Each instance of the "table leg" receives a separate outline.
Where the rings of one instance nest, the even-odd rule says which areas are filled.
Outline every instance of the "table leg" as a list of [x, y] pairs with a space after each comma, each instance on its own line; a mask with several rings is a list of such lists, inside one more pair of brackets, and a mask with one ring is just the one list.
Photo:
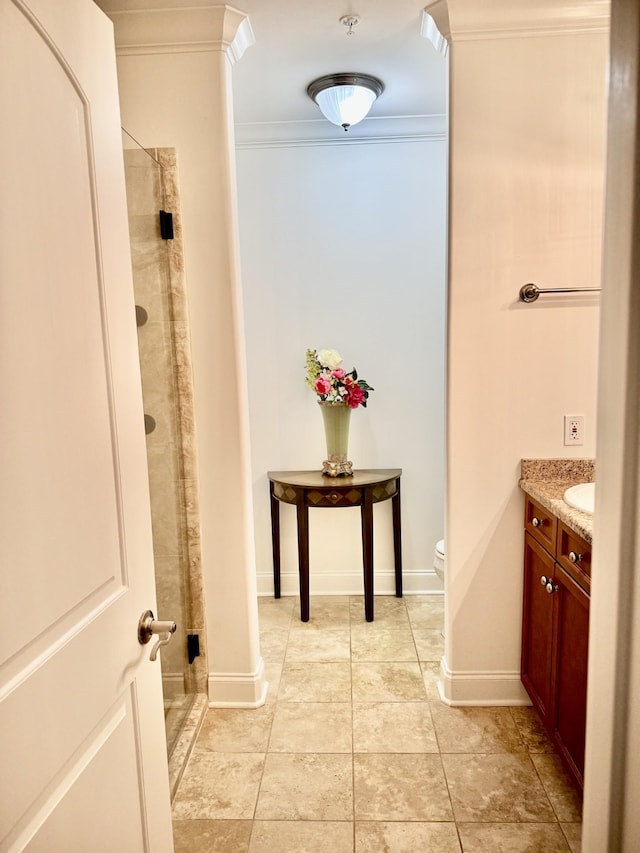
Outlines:
[[308, 508], [305, 504], [304, 495], [298, 496], [297, 507], [298, 551], [300, 598], [301, 621], [305, 622], [309, 622], [309, 549], [308, 526]]
[[363, 555], [364, 583], [365, 615], [367, 622], [372, 622], [374, 618], [374, 600], [373, 595], [374, 591], [373, 574], [373, 509], [372, 494], [370, 488], [365, 488], [361, 508], [362, 535]]
[[272, 530], [272, 545], [273, 563], [274, 585], [274, 597], [278, 600], [281, 596], [281, 574], [280, 551], [280, 534], [279, 511], [279, 503], [274, 494], [274, 484], [270, 481], [271, 528]]
[[400, 478], [397, 481], [397, 491], [392, 500], [393, 535], [394, 549], [395, 582], [396, 590], [396, 597], [401, 598], [403, 594], [402, 583], [402, 558], [401, 535], [401, 514], [400, 491]]

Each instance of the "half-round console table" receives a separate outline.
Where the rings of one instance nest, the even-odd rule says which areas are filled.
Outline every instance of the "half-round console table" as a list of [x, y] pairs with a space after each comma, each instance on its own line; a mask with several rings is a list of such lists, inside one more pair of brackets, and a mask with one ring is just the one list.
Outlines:
[[401, 469], [370, 469], [356, 471], [351, 476], [330, 478], [317, 471], [291, 471], [269, 472], [274, 576], [274, 597], [280, 599], [280, 537], [279, 502], [295, 505], [297, 509], [298, 557], [300, 584], [301, 620], [306, 623], [309, 619], [309, 557], [308, 508], [361, 507], [365, 611], [366, 620], [370, 622], [374, 619], [373, 516], [372, 504], [391, 499], [392, 505], [395, 579], [396, 597], [402, 597], [401, 515], [400, 498], [400, 485]]

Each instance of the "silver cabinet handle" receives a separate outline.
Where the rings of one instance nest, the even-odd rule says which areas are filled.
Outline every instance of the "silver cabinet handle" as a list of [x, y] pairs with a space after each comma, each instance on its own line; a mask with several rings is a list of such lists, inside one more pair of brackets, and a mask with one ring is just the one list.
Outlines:
[[553, 592], [557, 592], [559, 588], [558, 585], [553, 583], [552, 579], [544, 575], [542, 575], [540, 579], [540, 583], [546, 588], [547, 593], [552, 594]]
[[155, 661], [160, 647], [167, 644], [170, 640], [177, 627], [176, 623], [171, 621], [161, 621], [155, 620], [153, 612], [149, 610], [144, 612], [140, 618], [138, 625], [138, 640], [141, 645], [147, 644], [153, 635], [157, 635], [159, 639], [153, 647], [148, 660]]
[[544, 519], [541, 519], [537, 517], [533, 517], [532, 521], [532, 525], [537, 528], [543, 526], [544, 522]]
[[570, 551], [568, 555], [569, 560], [573, 563], [578, 563], [582, 561], [584, 557], [580, 554], [574, 551]]

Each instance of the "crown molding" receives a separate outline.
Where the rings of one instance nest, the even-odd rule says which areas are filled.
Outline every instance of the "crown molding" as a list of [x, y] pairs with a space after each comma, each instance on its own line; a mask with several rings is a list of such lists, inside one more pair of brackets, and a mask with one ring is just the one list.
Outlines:
[[447, 0], [448, 14], [452, 41], [458, 41], [518, 37], [536, 37], [553, 35], [601, 32], [609, 32], [610, 0], [535, 0], [525, 3], [515, 3], [511, 0], [485, 0], [481, 4], [474, 0]]
[[351, 128], [346, 133], [326, 120], [252, 123], [236, 123], [235, 128], [236, 149], [349, 145], [446, 140], [448, 125], [446, 115], [422, 115], [424, 116], [369, 117]]
[[248, 16], [232, 7], [224, 5], [208, 5], [177, 8], [112, 10], [107, 12], [114, 25], [117, 56], [221, 51], [226, 53], [232, 64], [239, 61], [247, 48], [256, 43]]
[[421, 18], [421, 35], [431, 41], [434, 46], [441, 54], [446, 56], [448, 50], [448, 46], [451, 36], [447, 0], [429, 0], [422, 11]]

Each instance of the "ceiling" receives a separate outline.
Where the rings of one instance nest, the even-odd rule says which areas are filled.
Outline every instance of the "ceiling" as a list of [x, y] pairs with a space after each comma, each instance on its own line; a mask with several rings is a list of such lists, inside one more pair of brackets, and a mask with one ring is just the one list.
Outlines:
[[[332, 72], [360, 72], [380, 77], [386, 89], [370, 111], [371, 118], [441, 116], [446, 113], [446, 89], [447, 61], [421, 33], [422, 12], [426, 0], [236, 0], [235, 7], [248, 14], [256, 42], [248, 49], [233, 69], [234, 109], [236, 123], [277, 123], [326, 121], [306, 94], [306, 86], [315, 78]], [[360, 19], [351, 36], [339, 18], [356, 14]]]

